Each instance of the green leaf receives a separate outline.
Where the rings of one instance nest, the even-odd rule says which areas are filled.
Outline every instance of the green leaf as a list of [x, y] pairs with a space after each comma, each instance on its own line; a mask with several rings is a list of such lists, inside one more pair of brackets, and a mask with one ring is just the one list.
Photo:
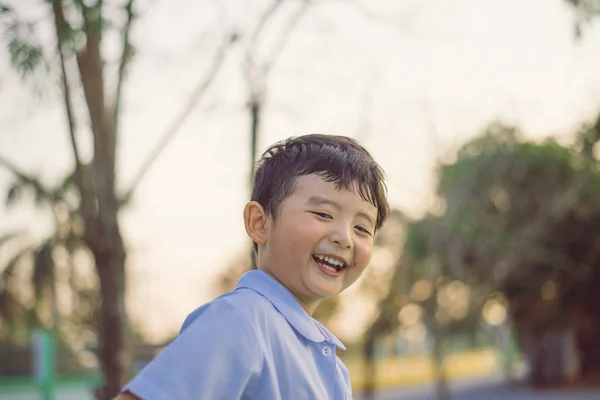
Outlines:
[[12, 65], [20, 74], [23, 79], [27, 78], [33, 74], [37, 70], [41, 67], [45, 67], [46, 65], [43, 51], [39, 45], [37, 45], [23, 41], [18, 38], [14, 38], [8, 45]]

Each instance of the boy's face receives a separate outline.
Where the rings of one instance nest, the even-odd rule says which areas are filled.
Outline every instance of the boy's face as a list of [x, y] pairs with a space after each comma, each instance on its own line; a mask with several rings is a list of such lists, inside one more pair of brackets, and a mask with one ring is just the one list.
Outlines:
[[326, 182], [319, 175], [307, 175], [299, 178], [291, 195], [282, 202], [276, 220], [272, 216], [267, 219], [264, 244], [260, 246], [259, 261], [261, 269], [270, 274], [290, 290], [309, 314], [313, 312], [321, 300], [336, 295], [354, 283], [361, 275], [371, 258], [375, 225], [377, 214], [377, 208], [352, 191], [344, 189], [338, 189], [335, 183]]

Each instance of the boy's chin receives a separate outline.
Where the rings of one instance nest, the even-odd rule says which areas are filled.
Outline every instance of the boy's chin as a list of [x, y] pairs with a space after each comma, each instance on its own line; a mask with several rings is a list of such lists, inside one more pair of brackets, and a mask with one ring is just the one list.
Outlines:
[[319, 297], [319, 301], [323, 301], [336, 296], [346, 289], [340, 285], [331, 285], [315, 284], [313, 288], [313, 292]]

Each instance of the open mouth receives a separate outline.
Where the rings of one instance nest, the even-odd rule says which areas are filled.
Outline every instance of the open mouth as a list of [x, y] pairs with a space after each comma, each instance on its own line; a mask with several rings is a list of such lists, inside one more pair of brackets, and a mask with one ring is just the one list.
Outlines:
[[329, 273], [337, 274], [344, 270], [347, 266], [345, 262], [341, 260], [334, 257], [317, 254], [313, 254], [313, 260], [321, 267], [326, 271], [331, 272]]

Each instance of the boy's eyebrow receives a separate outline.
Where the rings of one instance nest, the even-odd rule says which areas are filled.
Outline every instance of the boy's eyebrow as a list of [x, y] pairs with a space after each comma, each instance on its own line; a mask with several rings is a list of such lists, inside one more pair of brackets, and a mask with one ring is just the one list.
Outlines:
[[[337, 202], [331, 199], [319, 196], [311, 196], [306, 203], [309, 205], [330, 205], [339, 210], [343, 207]], [[371, 217], [367, 213], [359, 211], [357, 215], [366, 219], [370, 224], [375, 225]]]

